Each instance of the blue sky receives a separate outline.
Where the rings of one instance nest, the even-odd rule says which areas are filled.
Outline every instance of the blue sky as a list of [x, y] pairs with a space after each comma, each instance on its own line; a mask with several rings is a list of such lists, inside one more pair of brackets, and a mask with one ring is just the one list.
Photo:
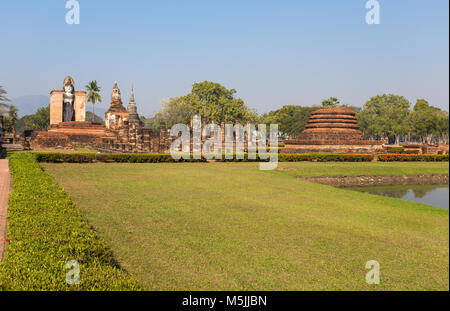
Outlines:
[[307, 106], [320, 103], [322, 99], [332, 96], [338, 97], [342, 103], [359, 106], [376, 94], [391, 93], [402, 95], [414, 103], [417, 98], [425, 98], [433, 105], [449, 110], [449, 4], [448, 0], [379, 0], [381, 7], [381, 25], [369, 25], [365, 24], [366, 0], [302, 0], [288, 1], [246, 0], [136, 1], [79, 0], [81, 8], [81, 25], [69, 25], [65, 23], [65, 0], [0, 0], [0, 84], [6, 88], [11, 98], [28, 95], [46, 95], [53, 89], [59, 89], [66, 75], [73, 75], [78, 89], [95, 78], [103, 88], [103, 107], [108, 107], [113, 83], [116, 79], [121, 89], [123, 102], [127, 104], [131, 87], [134, 83], [139, 113], [149, 116], [158, 110], [162, 99], [188, 94], [193, 83], [208, 80], [218, 82], [229, 88], [234, 88], [250, 107], [265, 112], [290, 104]]

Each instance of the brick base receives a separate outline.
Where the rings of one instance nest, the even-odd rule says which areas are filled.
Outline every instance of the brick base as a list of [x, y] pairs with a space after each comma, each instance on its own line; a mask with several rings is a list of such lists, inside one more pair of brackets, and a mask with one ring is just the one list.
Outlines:
[[281, 153], [343, 153], [366, 154], [374, 154], [385, 153], [385, 150], [382, 145], [287, 145], [281, 151]]

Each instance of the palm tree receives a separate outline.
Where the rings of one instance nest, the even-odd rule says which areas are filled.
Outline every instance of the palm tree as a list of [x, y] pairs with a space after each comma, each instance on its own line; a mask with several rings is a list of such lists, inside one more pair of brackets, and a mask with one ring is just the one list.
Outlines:
[[8, 106], [5, 102], [11, 101], [6, 97], [7, 93], [1, 85], [0, 86], [0, 115], [3, 114], [4, 110], [8, 108]]
[[94, 107], [96, 102], [102, 102], [102, 97], [100, 96], [101, 88], [98, 84], [96, 80], [89, 82], [85, 87], [85, 89], [87, 93], [87, 102], [88, 102], [92, 103], [93, 107], [93, 121], [95, 120], [95, 116]]

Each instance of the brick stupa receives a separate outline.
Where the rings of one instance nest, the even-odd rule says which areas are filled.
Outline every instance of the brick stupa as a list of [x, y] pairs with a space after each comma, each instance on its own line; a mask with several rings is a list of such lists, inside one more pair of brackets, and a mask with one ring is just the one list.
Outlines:
[[338, 107], [336, 108], [320, 109], [311, 113], [311, 116], [305, 130], [295, 139], [285, 141], [285, 147], [282, 152], [298, 153], [317, 152], [359, 153], [375, 153], [383, 151], [382, 142], [376, 141], [366, 140], [358, 124], [355, 113], [351, 108], [345, 107]]

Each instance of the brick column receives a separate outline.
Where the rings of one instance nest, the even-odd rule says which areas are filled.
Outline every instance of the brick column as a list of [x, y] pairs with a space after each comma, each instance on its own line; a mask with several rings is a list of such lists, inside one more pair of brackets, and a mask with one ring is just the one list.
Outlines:
[[166, 125], [165, 123], [161, 123], [160, 125], [160, 129], [159, 146], [159, 152], [161, 153], [165, 153], [166, 151], [166, 147], [167, 141], [166, 143], [167, 137], [167, 130]]

